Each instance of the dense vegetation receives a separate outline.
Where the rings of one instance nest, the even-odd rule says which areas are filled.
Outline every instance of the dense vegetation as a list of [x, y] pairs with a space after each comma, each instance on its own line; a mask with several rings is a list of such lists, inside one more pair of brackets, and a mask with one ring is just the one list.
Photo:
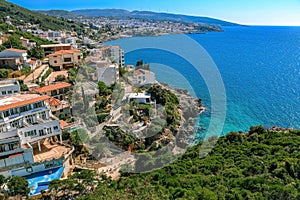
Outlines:
[[83, 197], [80, 199], [286, 199], [300, 199], [300, 149], [299, 145], [300, 141], [300, 131], [291, 131], [287, 133], [277, 132], [270, 132], [260, 126], [258, 127], [252, 127], [248, 133], [230, 133], [226, 136], [220, 138], [215, 146], [206, 158], [199, 158], [199, 153], [201, 150], [201, 143], [188, 149], [186, 153], [174, 163], [152, 172], [139, 174], [123, 174], [119, 180], [100, 183], [94, 194]]
[[28, 10], [28, 9], [22, 7], [11, 3], [4, 0], [0, 0], [0, 23], [4, 23], [6, 19], [5, 19], [8, 15], [13, 25], [26, 25], [27, 23], [34, 24], [38, 24], [41, 29], [48, 30], [48, 29], [55, 30], [73, 30], [77, 32], [82, 32], [83, 30], [83, 25], [79, 25], [79, 24], [73, 21], [69, 21], [65, 19], [61, 18], [58, 18], [50, 16], [40, 13]]

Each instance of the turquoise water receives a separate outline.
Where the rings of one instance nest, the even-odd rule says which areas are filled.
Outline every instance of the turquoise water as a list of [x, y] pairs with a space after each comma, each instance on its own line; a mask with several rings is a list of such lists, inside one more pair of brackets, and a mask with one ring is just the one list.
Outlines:
[[[300, 27], [231, 27], [226, 29], [224, 33], [213, 33], [189, 35], [187, 36], [193, 39], [205, 49], [214, 61], [221, 75], [226, 92], [226, 119], [222, 132], [215, 134], [223, 135], [231, 131], [244, 131], [248, 130], [250, 126], [262, 124], [267, 127], [276, 126], [300, 128]], [[151, 68], [156, 74], [158, 81], [164, 82], [176, 87], [185, 88], [194, 93], [195, 96], [202, 98], [203, 102], [207, 109], [206, 112], [201, 115], [198, 126], [207, 128], [211, 120], [211, 101], [209, 92], [203, 79], [193, 68], [189, 62], [181, 57], [172, 53], [156, 49], [142, 49], [134, 51], [125, 54], [125, 60], [126, 64], [135, 64], [137, 60], [144, 60], [144, 62], [151, 63]], [[155, 43], [159, 42], [161, 38], [172, 39], [174, 35], [158, 37], [142, 37], [121, 39], [107, 43], [107, 45], [119, 45], [126, 51], [132, 43], [137, 43], [142, 46], [147, 43]], [[199, 139], [205, 135], [205, 130], [202, 130], [198, 132]], [[185, 48], [189, 51], [194, 51], [187, 46]]]

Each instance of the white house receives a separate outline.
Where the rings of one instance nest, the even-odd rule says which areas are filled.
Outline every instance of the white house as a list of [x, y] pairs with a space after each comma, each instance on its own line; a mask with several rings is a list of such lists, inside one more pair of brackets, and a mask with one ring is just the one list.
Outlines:
[[156, 81], [155, 74], [149, 70], [139, 69], [138, 69], [134, 71], [133, 80], [134, 83], [138, 85], [154, 84]]
[[151, 100], [151, 95], [142, 93], [132, 93], [128, 95], [127, 100], [128, 103], [135, 101], [137, 101], [137, 103], [142, 104], [152, 104], [153, 102]]

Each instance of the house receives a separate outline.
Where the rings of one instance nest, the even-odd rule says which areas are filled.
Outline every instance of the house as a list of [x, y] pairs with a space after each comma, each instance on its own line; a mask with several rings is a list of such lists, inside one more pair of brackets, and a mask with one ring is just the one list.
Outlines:
[[133, 83], [139, 85], [154, 84], [156, 81], [155, 74], [149, 70], [139, 69], [138, 69], [134, 71], [133, 76], [134, 80], [133, 78]]
[[151, 101], [151, 95], [142, 93], [130, 93], [127, 97], [127, 102], [130, 103], [134, 101], [135, 101], [140, 104], [151, 104], [155, 103]]
[[26, 50], [14, 49], [15, 48], [10, 48], [0, 52], [0, 67], [3, 68], [10, 68], [14, 70], [19, 70], [22, 68], [22, 64], [26, 63], [27, 61], [27, 54]]
[[74, 50], [61, 50], [47, 56], [49, 59], [49, 65], [56, 69], [61, 70], [78, 66], [82, 58], [82, 54], [80, 50], [76, 49]]
[[27, 61], [28, 62], [23, 65], [29, 67], [30, 67], [31, 70], [35, 70], [38, 66], [40, 66], [41, 63], [40, 60], [36, 59], [31, 59]]
[[39, 94], [43, 95], [47, 95], [60, 100], [66, 100], [67, 98], [67, 97], [66, 93], [70, 90], [72, 85], [68, 83], [64, 82], [59, 82], [61, 83], [58, 83], [46, 86], [39, 88], [34, 88], [31, 90]]
[[0, 81], [0, 98], [6, 96], [11, 96], [11, 95], [20, 93], [20, 86], [18, 81], [14, 80], [2, 80], [4, 81]]
[[61, 101], [55, 98], [50, 98], [48, 102], [50, 106], [52, 114], [58, 117], [61, 115], [65, 115], [64, 116], [71, 114], [71, 108], [70, 103], [64, 100]]
[[36, 46], [36, 42], [32, 41], [31, 41], [28, 39], [22, 37], [21, 36], [20, 41], [23, 47], [27, 48], [29, 50]]
[[124, 51], [119, 47], [121, 46], [105, 46], [101, 48], [102, 58], [107, 58], [114, 62], [115, 62], [120, 66], [118, 67], [123, 67], [124, 65]]
[[[51, 97], [45, 95], [41, 96], [37, 94], [15, 94], [11, 96], [0, 98], [0, 174], [6, 177], [15, 176], [23, 176], [28, 180], [30, 189], [31, 187], [30, 196], [40, 192], [38, 189], [39, 182], [43, 182], [46, 190], [48, 185], [43, 180], [46, 175], [58, 172], [60, 172], [57, 176], [59, 179], [70, 162], [70, 156], [73, 150], [71, 147], [62, 143], [62, 135], [59, 120], [51, 113], [49, 105], [45, 102], [51, 98]], [[48, 183], [52, 180], [49, 176]], [[32, 180], [32, 177], [37, 177], [36, 179]]]
[[71, 44], [50, 44], [48, 45], [41, 45], [41, 47], [43, 50], [46, 56], [50, 54], [52, 54], [58, 51], [63, 50], [71, 50]]
[[106, 65], [102, 66], [103, 63], [100, 63], [100, 68], [97, 64], [96, 73], [98, 81], [101, 81], [105, 83], [105, 85], [109, 86], [113, 84], [114, 83], [119, 82], [119, 68], [118, 64], [115, 63], [115, 64]]

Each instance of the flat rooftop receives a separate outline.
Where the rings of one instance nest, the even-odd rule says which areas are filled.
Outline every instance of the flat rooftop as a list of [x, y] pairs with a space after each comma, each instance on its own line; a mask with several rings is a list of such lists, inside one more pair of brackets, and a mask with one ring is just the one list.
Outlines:
[[141, 98], [151, 98], [151, 95], [142, 93], [131, 93], [131, 95], [130, 93], [128, 97], [131, 99], [136, 98], [136, 99]]
[[71, 46], [71, 44], [50, 44], [48, 45], [41, 45], [42, 48], [46, 48], [55, 47], [61, 47], [64, 46], [62, 47]]
[[0, 112], [3, 111], [13, 108], [19, 107], [21, 106], [30, 104], [48, 99], [50, 99], [50, 97], [45, 95], [42, 96], [38, 94], [16, 94], [14, 95], [1, 98], [0, 99]]
[[37, 144], [33, 149], [34, 157], [34, 161], [36, 162], [40, 162], [48, 160], [57, 159], [61, 157], [63, 155], [65, 155], [71, 151], [71, 148], [64, 146], [61, 145], [57, 143], [55, 144], [50, 144], [49, 140], [45, 140], [42, 144], [41, 142], [41, 150], [40, 152], [37, 146]]
[[0, 81], [0, 87], [10, 86], [17, 85], [18, 85], [18, 82], [15, 80], [4, 80]]

